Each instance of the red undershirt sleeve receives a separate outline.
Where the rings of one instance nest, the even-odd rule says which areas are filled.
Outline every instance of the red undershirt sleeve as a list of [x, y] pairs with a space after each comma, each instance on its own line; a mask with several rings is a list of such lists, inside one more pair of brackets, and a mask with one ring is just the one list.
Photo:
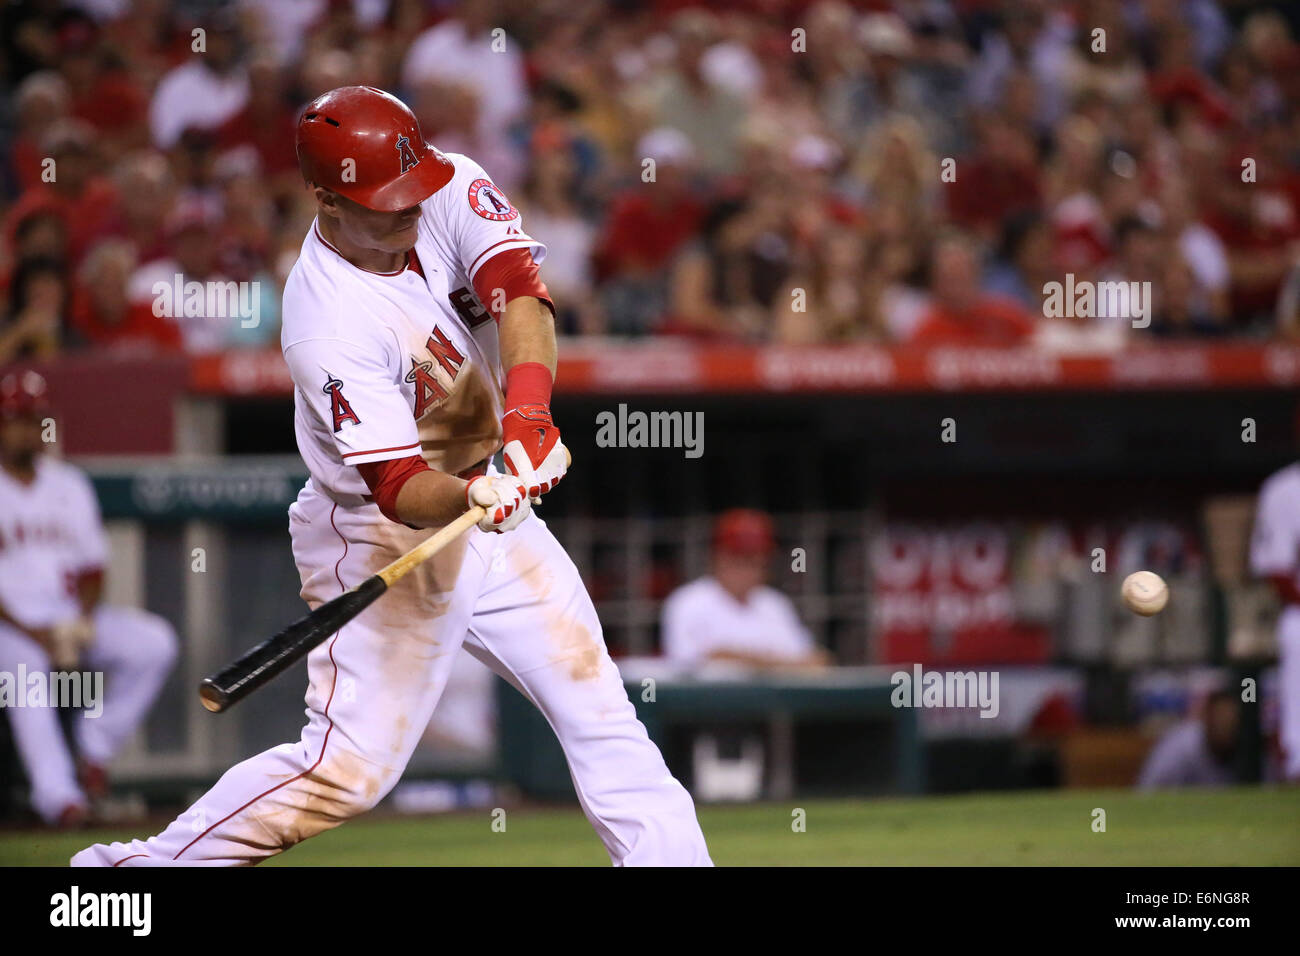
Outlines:
[[500, 322], [501, 312], [493, 307], [499, 303], [503, 306], [513, 299], [525, 296], [537, 297], [554, 313], [554, 306], [546, 286], [541, 280], [538, 267], [528, 249], [512, 249], [498, 253], [479, 268], [473, 281], [474, 289], [481, 303]]
[[396, 512], [396, 501], [402, 486], [414, 475], [430, 469], [427, 463], [418, 455], [364, 463], [356, 466], [370, 490], [375, 502], [384, 516], [395, 522], [404, 524]]

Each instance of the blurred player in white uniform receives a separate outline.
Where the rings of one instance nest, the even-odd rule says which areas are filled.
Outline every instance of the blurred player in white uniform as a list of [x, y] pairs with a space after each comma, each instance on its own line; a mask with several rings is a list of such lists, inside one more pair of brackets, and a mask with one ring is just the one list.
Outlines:
[[176, 658], [176, 635], [163, 619], [138, 609], [103, 606], [101, 598], [106, 546], [98, 506], [89, 479], [72, 465], [43, 455], [42, 421], [49, 413], [45, 382], [36, 372], [11, 373], [0, 381], [0, 670], [10, 675], [74, 671], [103, 672], [104, 701], [83, 708], [73, 722], [78, 759], [70, 753], [54, 700], [39, 706], [5, 706], [8, 720], [31, 785], [31, 804], [44, 821], [53, 825], [76, 826], [86, 820], [90, 801], [107, 793], [106, 765], [147, 713]]
[[1280, 736], [1283, 753], [1283, 775], [1290, 780], [1300, 780], [1300, 461], [1280, 470], [1265, 480], [1259, 495], [1250, 553], [1252, 571], [1256, 576], [1269, 579], [1283, 605], [1277, 624], [1279, 671]]
[[668, 659], [684, 664], [699, 664], [710, 660], [729, 661], [764, 669], [815, 668], [827, 665], [831, 661], [802, 624], [790, 598], [765, 584], [776, 542], [770, 518], [761, 512], [736, 508], [719, 516], [714, 529], [712, 574], [677, 588], [666, 600], [662, 614], [662, 649]]
[[[549, 410], [556, 349], [551, 304], [537, 271], [545, 247], [524, 232], [518, 214], [477, 162], [427, 146], [411, 111], [393, 96], [370, 88], [346, 86], [311, 102], [298, 121], [297, 149], [304, 177], [314, 188], [319, 211], [284, 290], [282, 346], [296, 386], [296, 441], [312, 475], [290, 511], [290, 531], [304, 599], [314, 608], [368, 577], [474, 504], [488, 509], [479, 526], [409, 575], [309, 656], [308, 723], [299, 742], [275, 748], [234, 767], [189, 810], [155, 838], [83, 850], [74, 865], [252, 864], [373, 807], [395, 784], [430, 719], [461, 646], [526, 695], [544, 713], [564, 748], [580, 803], [615, 864], [710, 864], [691, 798], [670, 773], [639, 721], [604, 645], [599, 621], [573, 563], [531, 508], [565, 475], [565, 452]], [[509, 475], [498, 474], [489, 461], [502, 446]]]

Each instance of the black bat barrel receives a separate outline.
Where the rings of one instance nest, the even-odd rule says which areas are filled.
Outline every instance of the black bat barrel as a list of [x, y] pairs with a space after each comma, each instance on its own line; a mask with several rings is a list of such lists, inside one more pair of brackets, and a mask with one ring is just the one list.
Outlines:
[[384, 580], [375, 574], [357, 587], [324, 604], [249, 651], [215, 674], [204, 678], [199, 687], [199, 694], [205, 708], [213, 712], [223, 711], [272, 679], [331, 636], [379, 597], [387, 588]]

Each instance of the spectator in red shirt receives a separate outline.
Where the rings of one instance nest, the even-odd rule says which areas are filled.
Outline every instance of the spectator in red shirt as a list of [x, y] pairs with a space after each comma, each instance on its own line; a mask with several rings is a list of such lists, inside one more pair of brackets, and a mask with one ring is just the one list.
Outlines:
[[263, 171], [272, 177], [293, 174], [295, 186], [299, 186], [297, 161], [293, 139], [297, 110], [287, 102], [282, 73], [278, 65], [268, 57], [260, 57], [249, 65], [249, 97], [245, 107], [219, 127], [216, 134], [217, 146], [223, 150], [245, 144], [251, 145], [256, 149]]
[[41, 147], [44, 140], [53, 126], [69, 114], [70, 95], [66, 81], [55, 71], [41, 71], [28, 75], [14, 95], [16, 122], [9, 159], [16, 184], [21, 192], [40, 185], [43, 168], [42, 162], [46, 155]]
[[150, 303], [129, 301], [128, 283], [136, 267], [136, 253], [128, 241], [111, 238], [99, 244], [87, 257], [80, 270], [71, 308], [71, 326], [77, 337], [86, 344], [95, 347], [147, 352], [154, 351], [180, 351], [181, 343], [179, 329], [171, 320], [155, 316]]
[[145, 262], [165, 256], [168, 252], [165, 233], [167, 220], [176, 202], [176, 185], [169, 165], [164, 155], [152, 150], [142, 150], [121, 159], [113, 173], [120, 198], [119, 219], [116, 233], [130, 240], [134, 245], [139, 261]]
[[638, 164], [648, 158], [655, 160], [655, 180], [628, 189], [616, 198], [606, 224], [601, 245], [603, 271], [609, 274], [644, 275], [664, 268], [679, 249], [697, 230], [702, 214], [702, 205], [687, 187], [693, 159], [693, 149], [682, 133], [665, 128], [649, 132], [638, 144]]
[[1230, 303], [1234, 325], [1243, 326], [1255, 321], [1272, 321], [1283, 282], [1292, 264], [1291, 245], [1300, 241], [1300, 207], [1285, 175], [1277, 171], [1284, 168], [1261, 141], [1239, 150], [1242, 156], [1254, 156], [1258, 161], [1258, 182], [1240, 182], [1242, 166], [1236, 158], [1225, 166], [1224, 173], [1214, 192], [1215, 201], [1206, 220], [1227, 249], [1231, 280]]
[[151, 90], [166, 71], [187, 61], [192, 55], [193, 37], [185, 20], [186, 12], [182, 5], [165, 0], [133, 0], [102, 26], [106, 44], [112, 47]]
[[654, 180], [630, 187], [615, 199], [599, 244], [598, 270], [608, 281], [604, 290], [611, 331], [641, 333], [657, 325], [666, 306], [668, 272], [675, 256], [698, 231], [704, 208], [689, 187], [694, 152], [684, 133], [663, 127], [646, 134], [638, 144], [638, 166], [647, 159], [654, 159]]
[[94, 241], [112, 233], [119, 216], [117, 192], [110, 181], [96, 172], [100, 165], [94, 146], [94, 131], [77, 119], [58, 122], [50, 131], [42, 144], [44, 155], [53, 159], [54, 179], [50, 182], [41, 182], [26, 191], [11, 210], [10, 223], [17, 223], [38, 209], [47, 209], [62, 219], [67, 233], [69, 261], [75, 266]]
[[978, 257], [972, 244], [965, 237], [954, 234], [938, 239], [933, 246], [930, 263], [932, 303], [921, 319], [912, 340], [918, 344], [1014, 345], [1019, 343], [1032, 333], [1034, 326], [1029, 313], [1013, 299], [983, 292], [980, 287], [980, 271]]
[[1148, 86], [1153, 99], [1167, 110], [1181, 106], [1193, 108], [1204, 121], [1215, 127], [1227, 126], [1231, 118], [1229, 102], [1221, 89], [1200, 70], [1197, 60], [1193, 34], [1186, 24], [1174, 21], [1161, 29], [1156, 36], [1157, 54], [1157, 66], [1148, 78]]
[[1036, 155], [1031, 137], [1001, 117], [990, 114], [980, 121], [979, 145], [974, 154], [956, 163], [956, 180], [947, 186], [948, 209], [955, 223], [980, 235], [985, 241], [996, 241], [1004, 223], [1011, 215], [1038, 207], [1040, 200]]
[[68, 82], [71, 93], [71, 114], [94, 129], [101, 158], [110, 163], [126, 151], [148, 144], [147, 111], [147, 94], [113, 50], [102, 43], [101, 32], [94, 22], [82, 14], [73, 14], [61, 27], [58, 34], [60, 51], [59, 70]]

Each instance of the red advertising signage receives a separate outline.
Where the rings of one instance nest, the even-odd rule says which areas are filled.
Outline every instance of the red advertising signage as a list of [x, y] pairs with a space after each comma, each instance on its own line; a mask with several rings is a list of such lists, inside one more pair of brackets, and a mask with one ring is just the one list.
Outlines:
[[1046, 661], [1050, 655], [1050, 636], [1045, 625], [1018, 621], [1012, 585], [1011, 535], [1007, 527], [983, 521], [939, 526], [889, 524], [868, 543], [872, 582], [871, 614], [877, 655], [881, 663], [919, 663], [926, 666], [975, 663], [1032, 663]]

